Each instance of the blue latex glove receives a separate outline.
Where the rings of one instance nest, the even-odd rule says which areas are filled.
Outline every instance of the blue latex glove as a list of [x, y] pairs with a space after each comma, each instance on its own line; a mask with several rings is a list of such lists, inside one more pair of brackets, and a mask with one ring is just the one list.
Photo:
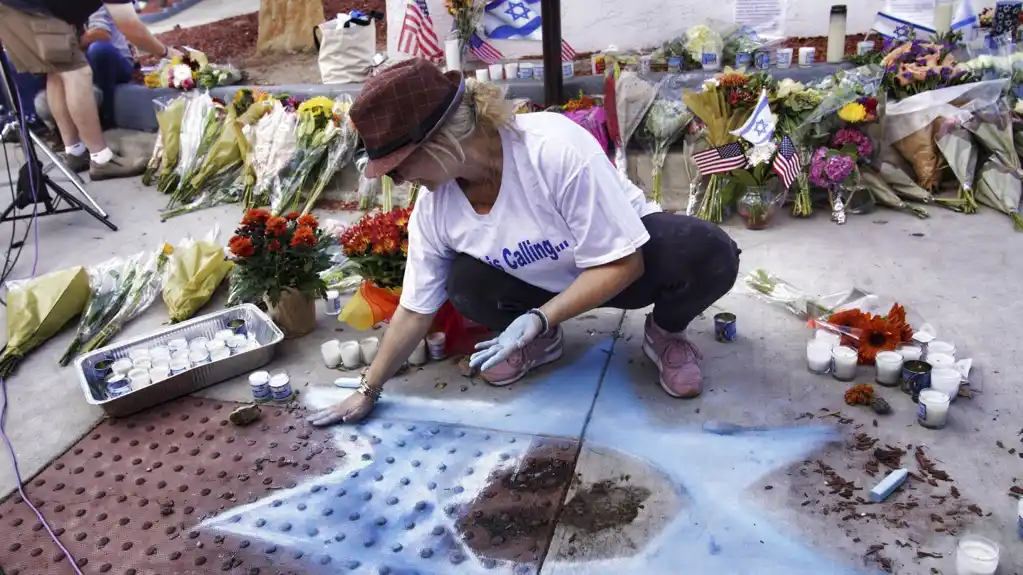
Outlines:
[[485, 372], [507, 359], [512, 353], [523, 348], [535, 339], [541, 334], [543, 327], [541, 319], [533, 313], [527, 313], [516, 318], [497, 338], [477, 344], [475, 348], [477, 351], [470, 357], [470, 369], [474, 371]]

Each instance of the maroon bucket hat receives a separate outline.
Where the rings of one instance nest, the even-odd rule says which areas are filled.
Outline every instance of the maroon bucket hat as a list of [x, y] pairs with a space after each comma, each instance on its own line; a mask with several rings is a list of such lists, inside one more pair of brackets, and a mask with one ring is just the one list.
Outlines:
[[436, 65], [424, 59], [416, 58], [402, 62], [384, 70], [378, 75], [369, 79], [350, 110], [350, 117], [364, 144], [369, 161], [364, 174], [369, 178], [377, 178], [394, 170], [441, 126], [458, 108], [465, 89], [463, 75], [457, 71], [442, 73]]

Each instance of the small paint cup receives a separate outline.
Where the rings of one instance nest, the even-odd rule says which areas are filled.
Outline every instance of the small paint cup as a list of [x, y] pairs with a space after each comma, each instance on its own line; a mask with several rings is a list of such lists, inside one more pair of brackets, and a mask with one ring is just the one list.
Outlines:
[[380, 342], [379, 338], [373, 337], [362, 339], [359, 343], [360, 352], [362, 361], [367, 365], [371, 365], [378, 353]]
[[426, 364], [427, 360], [427, 348], [425, 340], [420, 340], [408, 359], [408, 363], [413, 366], [421, 366]]
[[270, 374], [269, 386], [272, 399], [278, 402], [286, 402], [292, 400], [293, 394], [290, 384], [290, 378], [286, 371], [282, 370], [277, 370]]
[[208, 351], [208, 344], [210, 340], [204, 337], [193, 338], [190, 342], [189, 340], [188, 348], [190, 352], [194, 352], [200, 350], [204, 351]]
[[194, 367], [209, 363], [209, 352], [205, 349], [195, 349], [189, 353], [188, 360], [189, 364]]
[[251, 391], [255, 402], [260, 403], [269, 401], [271, 399], [270, 378], [270, 374], [265, 371], [256, 371], [249, 375], [248, 379]]
[[735, 54], [736, 64], [736, 68], [748, 68], [752, 63], [753, 57], [752, 53], [748, 52], [740, 52]]
[[241, 319], [234, 319], [227, 322], [227, 328], [239, 335], [246, 335], [247, 331], [246, 322]]
[[126, 375], [134, 366], [132, 360], [127, 358], [123, 358], [115, 361], [112, 365], [112, 372], [116, 374]]
[[802, 68], [807, 68], [812, 66], [815, 61], [816, 51], [814, 47], [800, 47], [798, 53], [798, 65]]
[[733, 313], [724, 312], [714, 315], [715, 338], [718, 342], [729, 343], [734, 342], [737, 338], [736, 317]]
[[172, 352], [171, 359], [172, 363], [175, 360], [183, 360], [186, 362], [188, 361], [189, 351], [186, 349], [182, 350], [177, 350]]
[[223, 350], [227, 348], [226, 340], [218, 339], [207, 341], [206, 348], [211, 354], [219, 350]]
[[776, 54], [776, 67], [781, 68], [790, 68], [793, 62], [793, 56], [794, 52], [793, 48], [780, 48]]
[[169, 369], [170, 364], [170, 360], [158, 359], [152, 361], [152, 369]]
[[211, 362], [215, 362], [223, 360], [229, 358], [231, 355], [231, 351], [226, 347], [221, 347], [210, 352], [210, 358]]
[[918, 400], [920, 391], [930, 387], [930, 378], [932, 370], [932, 366], [925, 362], [917, 360], [912, 360], [904, 362], [902, 372], [901, 383], [900, 381], [901, 390], [912, 397], [914, 401]]
[[340, 349], [341, 363], [345, 368], [350, 370], [359, 368], [361, 365], [361, 352], [359, 344], [354, 341], [347, 341], [340, 344]]
[[518, 79], [523, 80], [533, 79], [534, 75], [534, 65], [531, 63], [525, 62], [518, 65], [517, 70], [518, 74], [517, 75]]
[[154, 346], [149, 349], [150, 358], [155, 362], [157, 360], [169, 360], [171, 356], [171, 350], [166, 346]]
[[232, 354], [237, 354], [242, 353], [246, 349], [248, 342], [245, 336], [235, 335], [233, 333], [226, 343], [228, 348]]
[[511, 62], [504, 64], [504, 75], [506, 79], [510, 81], [519, 78], [519, 64], [516, 62]]
[[188, 341], [184, 338], [176, 338], [168, 341], [167, 347], [171, 353], [182, 350], [188, 350]]
[[92, 368], [92, 371], [95, 381], [104, 381], [107, 377], [113, 373], [114, 360], [108, 358], [104, 358], [94, 364]]
[[118, 374], [114, 374], [106, 379], [106, 388], [108, 400], [125, 395], [132, 391], [131, 383], [125, 375]]
[[128, 351], [128, 358], [132, 360], [133, 364], [136, 361], [144, 359], [149, 359], [150, 355], [148, 349], [142, 348], [136, 348]]
[[492, 81], [498, 81], [504, 79], [504, 65], [498, 63], [488, 65], [490, 77]]
[[757, 70], [766, 70], [770, 68], [771, 60], [770, 52], [766, 50], [759, 50], [754, 53], [754, 64]]
[[152, 383], [156, 383], [168, 379], [170, 376], [170, 371], [168, 367], [162, 367], [158, 368], [154, 366], [149, 372], [149, 376]]
[[143, 359], [133, 360], [133, 367], [135, 368], [149, 370], [147, 369], [151, 369], [153, 364], [151, 359], [147, 358]]
[[704, 51], [701, 56], [701, 62], [703, 70], [718, 70], [721, 66], [721, 54], [717, 51]]
[[190, 368], [190, 364], [187, 357], [176, 357], [171, 360], [169, 365], [171, 374], [174, 375], [186, 371]]
[[151, 381], [148, 369], [132, 369], [127, 375], [128, 380], [129, 380], [133, 389], [139, 389], [150, 385]]
[[475, 77], [477, 82], [486, 83], [490, 82], [490, 73], [489, 68], [480, 68], [475, 70]]
[[426, 338], [426, 342], [430, 359], [435, 360], [443, 360], [446, 356], [446, 335], [442, 331], [429, 334]]

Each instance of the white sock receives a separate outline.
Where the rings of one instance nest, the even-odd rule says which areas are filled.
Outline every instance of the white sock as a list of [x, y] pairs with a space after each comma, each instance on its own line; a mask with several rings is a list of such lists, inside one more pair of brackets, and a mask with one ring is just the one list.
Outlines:
[[77, 156], [82, 156], [88, 151], [87, 148], [83, 142], [79, 142], [73, 145], [65, 147], [65, 152], [70, 155]]
[[103, 165], [109, 162], [113, 158], [113, 154], [111, 150], [107, 147], [100, 151], [101, 152], [91, 154], [91, 159], [92, 163], [99, 165]]

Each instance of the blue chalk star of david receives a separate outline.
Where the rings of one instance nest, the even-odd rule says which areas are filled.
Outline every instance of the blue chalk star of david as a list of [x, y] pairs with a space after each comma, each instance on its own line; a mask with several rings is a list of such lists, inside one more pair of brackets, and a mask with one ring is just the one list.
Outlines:
[[511, 16], [512, 20], [516, 21], [520, 19], [529, 19], [530, 9], [521, 2], [509, 2], [508, 9], [504, 12], [510, 16]]
[[758, 120], [754, 127], [754, 131], [755, 131], [757, 135], [763, 135], [767, 132], [768, 128], [767, 124], [763, 119]]

